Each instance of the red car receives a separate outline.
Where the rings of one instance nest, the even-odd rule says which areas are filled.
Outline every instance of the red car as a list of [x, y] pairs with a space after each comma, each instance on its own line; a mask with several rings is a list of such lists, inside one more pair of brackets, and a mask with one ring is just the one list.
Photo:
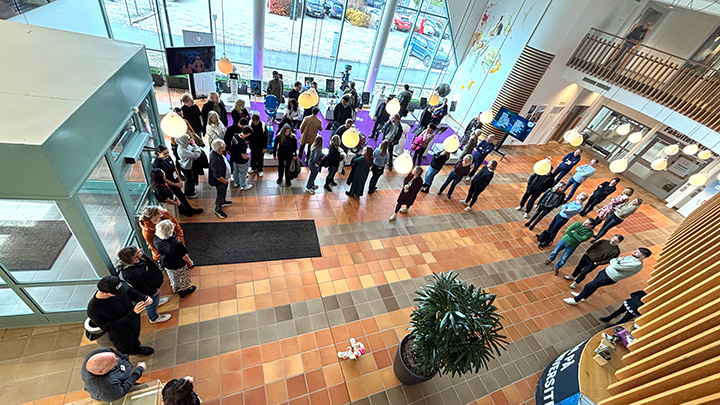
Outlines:
[[410, 19], [406, 16], [402, 15], [396, 13], [393, 20], [393, 27], [395, 30], [402, 31], [409, 31], [411, 27], [411, 23]]

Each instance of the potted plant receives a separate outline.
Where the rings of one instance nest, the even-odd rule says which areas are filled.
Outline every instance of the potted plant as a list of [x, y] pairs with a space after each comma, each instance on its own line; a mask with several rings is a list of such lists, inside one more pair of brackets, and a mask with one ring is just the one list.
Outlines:
[[500, 348], [507, 343], [506, 338], [501, 332], [503, 328], [497, 306], [493, 305], [496, 296], [463, 281], [453, 272], [433, 274], [431, 282], [417, 291], [418, 297], [414, 300], [418, 306], [411, 314], [410, 333], [404, 337], [398, 346], [394, 361], [394, 370], [398, 379], [404, 384], [415, 384], [429, 380], [437, 373], [443, 374], [460, 375], [472, 370], [477, 373], [481, 367], [486, 368], [489, 361], [500, 355]]
[[154, 83], [154, 86], [156, 86], [160, 87], [164, 85], [164, 79], [162, 75], [162, 71], [159, 69], [151, 66], [150, 70], [152, 79]]

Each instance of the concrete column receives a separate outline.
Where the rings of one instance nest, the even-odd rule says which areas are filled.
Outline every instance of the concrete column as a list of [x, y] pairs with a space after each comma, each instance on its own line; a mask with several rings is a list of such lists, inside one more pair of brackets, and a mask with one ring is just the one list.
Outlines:
[[253, 53], [252, 62], [252, 80], [262, 80], [263, 76], [264, 44], [265, 18], [265, 0], [253, 0], [253, 32], [252, 49]]
[[379, 29], [376, 43], [369, 67], [365, 83], [365, 87], [364, 91], [368, 92], [372, 94], [376, 82], [377, 76], [381, 61], [386, 45], [391, 27], [393, 23], [393, 19], [397, 8], [398, 0], [388, 0], [385, 4], [382, 20]]

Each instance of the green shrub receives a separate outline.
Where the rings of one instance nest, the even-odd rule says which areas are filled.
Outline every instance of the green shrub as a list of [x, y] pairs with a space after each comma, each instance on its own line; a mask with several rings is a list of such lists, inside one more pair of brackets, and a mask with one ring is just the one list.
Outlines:
[[371, 16], [367, 13], [363, 11], [356, 9], [348, 7], [345, 14], [345, 17], [352, 25], [360, 27], [369, 27], [371, 22]]

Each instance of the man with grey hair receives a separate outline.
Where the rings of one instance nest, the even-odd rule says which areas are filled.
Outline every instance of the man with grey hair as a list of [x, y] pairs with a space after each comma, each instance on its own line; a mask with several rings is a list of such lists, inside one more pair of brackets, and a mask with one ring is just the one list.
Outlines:
[[98, 401], [111, 402], [119, 400], [125, 396], [131, 390], [146, 368], [146, 362], [139, 362], [134, 370], [126, 355], [104, 346], [93, 350], [86, 356], [81, 371], [81, 377], [84, 384], [84, 388], [92, 398]]
[[210, 111], [215, 111], [219, 116], [220, 120], [227, 129], [228, 124], [227, 113], [225, 105], [219, 96], [217, 92], [210, 92], [208, 97], [208, 101], [204, 103], [201, 112], [202, 121], [204, 126], [207, 127], [208, 123], [208, 115]]
[[211, 145], [212, 149], [209, 160], [209, 168], [208, 181], [210, 185], [216, 188], [215, 213], [220, 218], [227, 218], [227, 214], [223, 211], [223, 207], [232, 205], [232, 202], [226, 200], [226, 197], [229, 180], [230, 169], [228, 160], [224, 157], [225, 147], [225, 142], [220, 139], [215, 139]]

